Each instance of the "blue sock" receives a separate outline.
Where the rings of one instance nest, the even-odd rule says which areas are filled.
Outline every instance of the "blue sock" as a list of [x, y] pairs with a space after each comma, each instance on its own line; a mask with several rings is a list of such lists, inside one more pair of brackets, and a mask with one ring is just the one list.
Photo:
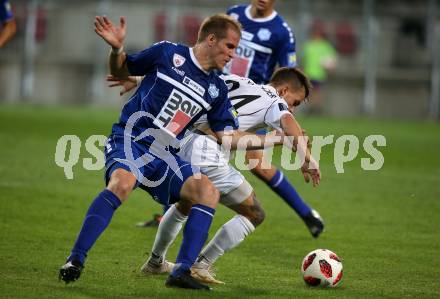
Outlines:
[[176, 276], [184, 271], [189, 270], [195, 261], [199, 254], [208, 236], [208, 232], [211, 224], [215, 209], [200, 204], [192, 205], [183, 234], [183, 239], [178, 256], [177, 255], [176, 263], [178, 266], [173, 269], [172, 275]]
[[84, 262], [88, 252], [93, 245], [110, 222], [114, 212], [121, 204], [121, 202], [117, 196], [109, 190], [105, 189], [95, 199], [90, 206], [88, 210], [81, 229], [70, 255], [67, 261], [76, 260], [84, 264]]
[[302, 217], [308, 214], [312, 210], [302, 199], [295, 189], [288, 180], [284, 177], [283, 173], [278, 169], [276, 173], [273, 177], [268, 184], [274, 192], [275, 192], [293, 209]]

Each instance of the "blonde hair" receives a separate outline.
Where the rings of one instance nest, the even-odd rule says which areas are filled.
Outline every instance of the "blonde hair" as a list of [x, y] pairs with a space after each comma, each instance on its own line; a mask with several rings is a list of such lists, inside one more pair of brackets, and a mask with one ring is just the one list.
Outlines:
[[241, 24], [235, 19], [223, 13], [219, 13], [209, 17], [204, 20], [199, 29], [197, 43], [204, 41], [209, 34], [214, 34], [218, 39], [222, 39], [226, 37], [228, 29], [230, 29], [236, 32], [241, 36], [241, 32], [242, 28]]

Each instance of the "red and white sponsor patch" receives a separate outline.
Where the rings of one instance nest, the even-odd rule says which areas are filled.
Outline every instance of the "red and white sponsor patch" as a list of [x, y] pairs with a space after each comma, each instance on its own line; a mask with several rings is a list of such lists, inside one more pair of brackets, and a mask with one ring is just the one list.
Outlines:
[[173, 63], [175, 67], [179, 67], [185, 63], [186, 59], [182, 56], [176, 53], [173, 56]]
[[198, 114], [202, 109], [201, 105], [177, 90], [173, 88], [173, 90], [157, 116], [154, 121], [154, 124], [163, 129], [168, 133], [175, 137], [187, 126], [194, 116]]
[[255, 50], [241, 43], [240, 43], [236, 49], [235, 56], [230, 63], [226, 65], [225, 70], [226, 73], [234, 74], [243, 77], [248, 77], [250, 69], [254, 59], [255, 54]]
[[249, 66], [249, 60], [245, 58], [236, 57], [231, 61], [230, 73], [243, 77], [245, 77], [247, 74]]

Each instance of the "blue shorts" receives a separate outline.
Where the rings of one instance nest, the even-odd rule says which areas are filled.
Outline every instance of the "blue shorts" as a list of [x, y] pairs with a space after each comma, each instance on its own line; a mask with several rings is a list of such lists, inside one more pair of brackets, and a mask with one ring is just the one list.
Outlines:
[[258, 129], [255, 133], [255, 134], [262, 135], [266, 135], [268, 132], [268, 128], [260, 128], [262, 129]]
[[[105, 165], [106, 169], [105, 174], [106, 185], [109, 182], [111, 175], [116, 169], [121, 168], [133, 173], [137, 177], [137, 182], [135, 188], [138, 187], [146, 191], [152, 196], [154, 200], [164, 205], [173, 204], [179, 200], [180, 191], [184, 182], [195, 173], [201, 172], [197, 167], [179, 158], [176, 154], [169, 152], [165, 152], [166, 158], [162, 159], [151, 153], [147, 145], [131, 141], [131, 154], [124, 150], [124, 137], [120, 135], [110, 135], [105, 146], [105, 157], [106, 161]], [[143, 155], [147, 158], [142, 160], [142, 163], [135, 161]]]

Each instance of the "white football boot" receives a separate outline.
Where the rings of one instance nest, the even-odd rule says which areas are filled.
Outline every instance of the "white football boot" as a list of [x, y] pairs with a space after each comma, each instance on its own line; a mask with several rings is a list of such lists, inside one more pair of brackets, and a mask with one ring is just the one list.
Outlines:
[[171, 273], [175, 264], [166, 260], [160, 260], [154, 259], [150, 256], [146, 263], [140, 269], [141, 273], [148, 275], [152, 274], [156, 274]]
[[212, 267], [213, 266], [203, 262], [197, 262], [192, 266], [191, 270], [191, 274], [192, 276], [193, 277], [199, 281], [204, 283], [221, 284], [225, 284], [225, 283], [221, 281], [216, 279], [215, 276], [216, 276]]

